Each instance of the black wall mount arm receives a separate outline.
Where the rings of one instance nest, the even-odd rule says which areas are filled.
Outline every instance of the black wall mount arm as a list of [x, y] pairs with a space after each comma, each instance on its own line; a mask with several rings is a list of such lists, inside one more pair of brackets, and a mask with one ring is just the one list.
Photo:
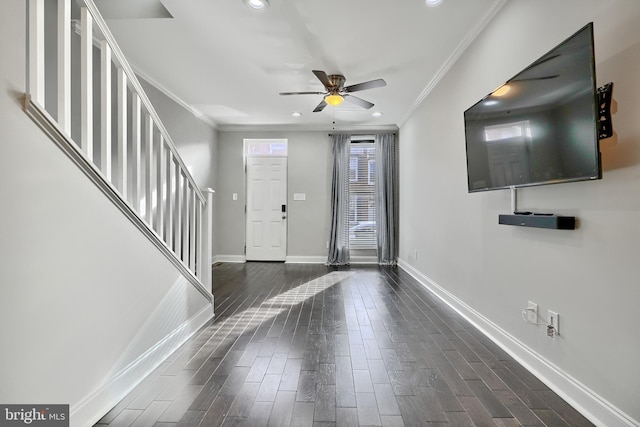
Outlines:
[[613, 136], [613, 129], [611, 115], [611, 107], [613, 86], [613, 82], [610, 82], [597, 89], [598, 101], [598, 127], [599, 139], [604, 139]]

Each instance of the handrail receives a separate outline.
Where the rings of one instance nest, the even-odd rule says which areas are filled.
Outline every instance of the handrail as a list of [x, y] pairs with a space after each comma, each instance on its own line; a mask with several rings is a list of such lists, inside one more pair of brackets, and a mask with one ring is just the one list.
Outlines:
[[[139, 228], [142, 223], [147, 228], [146, 235], [151, 236], [183, 265], [197, 281], [208, 278], [211, 249], [211, 194], [205, 197], [181, 158], [173, 141], [101, 15], [93, 0], [80, 0], [80, 99], [71, 98], [71, 0], [57, 0], [58, 16], [56, 27], [58, 46], [56, 64], [45, 63], [45, 33], [51, 29], [45, 16], [45, 0], [29, 0], [28, 44], [29, 54], [27, 100], [25, 110], [53, 141], [57, 143], [94, 182], [127, 216], [136, 215], [132, 220]], [[48, 113], [45, 102], [45, 82], [52, 82], [44, 76], [52, 69], [54, 64], [58, 75], [56, 90], [47, 93], [57, 93], [57, 113]], [[80, 105], [79, 133], [81, 141], [72, 141], [71, 105], [74, 101]], [[100, 104], [94, 114], [93, 85], [94, 78], [100, 80]], [[94, 122], [99, 123], [100, 139], [95, 145], [101, 148], [94, 154]], [[100, 51], [100, 65], [94, 69], [95, 48]], [[204, 290], [207, 297], [211, 296], [207, 279]], [[100, 163], [96, 163], [94, 157], [100, 155]], [[115, 64], [116, 72], [112, 77], [112, 68]], [[112, 105], [112, 93], [116, 94]], [[114, 153], [117, 161], [112, 163]], [[96, 33], [101, 37], [94, 39]]]
[[[47, 112], [43, 110], [27, 95], [24, 101], [25, 111], [47, 135], [103, 192], [156, 247], [169, 259], [207, 300], [213, 301], [212, 291], [203, 284], [211, 282], [211, 269], [205, 269], [201, 275], [197, 275], [178, 259], [169, 247], [159, 237], [140, 217], [126, 201], [122, 198], [113, 184], [106, 180], [95, 165], [87, 161], [86, 157], [65, 134], [57, 123]], [[211, 258], [211, 250], [208, 246], [203, 254], [205, 260]], [[211, 230], [211, 220], [209, 216], [209, 230]], [[206, 190], [211, 194], [213, 190]]]
[[171, 149], [180, 165], [202, 203], [206, 202], [205, 197], [196, 184], [183, 161], [178, 155], [178, 151], [151, 102], [148, 98], [135, 73], [126, 60], [126, 58], [120, 48], [99, 11], [93, 0], [80, 0], [88, 9], [100, 31], [105, 39], [111, 47], [113, 57], [124, 70], [131, 84], [142, 101], [153, 120], [155, 124], [161, 132], [167, 144]]

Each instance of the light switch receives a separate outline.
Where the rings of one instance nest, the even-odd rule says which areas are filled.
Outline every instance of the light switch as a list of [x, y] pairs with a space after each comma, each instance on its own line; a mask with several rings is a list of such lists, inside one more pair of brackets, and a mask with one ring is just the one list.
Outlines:
[[293, 200], [296, 201], [302, 201], [306, 200], [306, 193], [294, 193], [293, 196]]
[[233, 193], [232, 198], [235, 201], [239, 200], [238, 199], [238, 193]]

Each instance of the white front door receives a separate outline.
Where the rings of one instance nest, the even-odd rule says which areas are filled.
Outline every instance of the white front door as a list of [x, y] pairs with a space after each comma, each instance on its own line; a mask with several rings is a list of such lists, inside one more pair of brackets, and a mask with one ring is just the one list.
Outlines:
[[525, 138], [518, 137], [487, 143], [490, 168], [490, 174], [492, 186], [505, 186], [522, 184], [529, 181], [529, 161]]
[[287, 227], [287, 157], [247, 157], [247, 204], [246, 259], [250, 261], [284, 261], [286, 257]]

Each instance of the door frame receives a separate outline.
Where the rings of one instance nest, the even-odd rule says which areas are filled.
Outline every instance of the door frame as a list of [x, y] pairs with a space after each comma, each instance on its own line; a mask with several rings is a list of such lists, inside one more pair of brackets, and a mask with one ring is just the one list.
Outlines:
[[288, 153], [288, 138], [243, 138], [243, 161], [244, 175], [243, 173], [245, 195], [244, 218], [244, 258], [247, 262], [248, 228], [249, 224], [248, 205], [249, 200], [248, 157], [275, 157], [286, 158], [285, 181], [285, 201], [287, 208], [285, 226], [285, 240], [283, 244], [285, 248], [285, 261], [287, 256], [288, 246], [288, 228], [289, 210], [288, 190], [289, 186], [288, 181], [288, 168], [289, 164]]

